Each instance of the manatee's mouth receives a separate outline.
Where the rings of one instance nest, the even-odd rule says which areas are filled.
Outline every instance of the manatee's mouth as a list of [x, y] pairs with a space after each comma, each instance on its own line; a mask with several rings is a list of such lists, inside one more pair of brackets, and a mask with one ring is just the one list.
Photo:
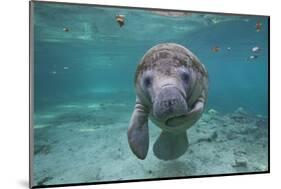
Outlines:
[[184, 119], [185, 115], [179, 115], [181, 116], [176, 116], [168, 119], [167, 121], [166, 119], [165, 125], [169, 126], [170, 127], [174, 127], [178, 126], [182, 124], [182, 120], [184, 120], [183, 117]]
[[161, 88], [160, 92], [156, 95], [153, 105], [153, 114], [156, 119], [161, 122], [166, 123], [167, 123], [168, 126], [171, 121], [172, 124], [173, 120], [178, 118], [176, 117], [180, 117], [187, 113], [188, 109], [184, 94], [176, 87], [172, 85], [168, 85], [170, 86], [165, 86]]

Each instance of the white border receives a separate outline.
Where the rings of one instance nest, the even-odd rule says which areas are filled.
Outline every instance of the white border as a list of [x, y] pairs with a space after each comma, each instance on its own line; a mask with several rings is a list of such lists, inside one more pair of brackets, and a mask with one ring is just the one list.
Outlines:
[[[1, 26], [0, 33], [1, 56], [0, 67], [0, 114], [0, 146], [1, 152], [0, 156], [1, 160], [0, 168], [1, 188], [28, 188], [28, 105], [28, 75], [29, 71], [28, 60], [28, 38], [29, 34], [28, 25], [28, 0], [9, 0], [1, 2], [0, 13], [0, 21]], [[279, 78], [281, 69], [280, 54], [280, 35], [281, 29], [280, 24], [281, 14], [279, 2], [275, 0], [258, 1], [234, 0], [169, 0], [165, 1], [157, 0], [152, 1], [114, 0], [102, 0], [74, 1], [68, 0], [68, 2], [77, 2], [81, 3], [85, 2], [97, 4], [130, 6], [139, 7], [159, 8], [216, 12], [239, 13], [269, 15], [271, 16], [271, 174], [261, 175], [238, 176], [210, 178], [202, 178], [179, 180], [144, 182], [100, 185], [76, 187], [67, 187], [70, 188], [94, 188], [99, 189], [120, 188], [132, 188], [136, 189], [151, 188], [223, 188], [237, 189], [238, 188], [254, 188], [256, 189], [269, 187], [272, 188], [280, 186], [281, 159], [280, 152], [281, 133], [280, 108], [280, 99], [281, 95]]]

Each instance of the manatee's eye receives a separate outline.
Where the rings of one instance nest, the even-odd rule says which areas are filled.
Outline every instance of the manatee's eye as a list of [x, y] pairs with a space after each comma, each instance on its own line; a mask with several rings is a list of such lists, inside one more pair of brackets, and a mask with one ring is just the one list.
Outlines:
[[150, 87], [152, 83], [152, 77], [148, 76], [146, 76], [143, 81], [145, 87]]
[[182, 72], [181, 75], [182, 80], [187, 83], [189, 81], [189, 77], [190, 77], [188, 73], [186, 72]]

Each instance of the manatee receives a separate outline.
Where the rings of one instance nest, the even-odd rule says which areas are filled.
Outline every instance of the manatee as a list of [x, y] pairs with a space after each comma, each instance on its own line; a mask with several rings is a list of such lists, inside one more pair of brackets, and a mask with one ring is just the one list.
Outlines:
[[163, 43], [155, 46], [148, 50], [141, 60], [136, 69], [135, 78], [136, 103], [132, 114], [127, 133], [129, 146], [134, 154], [140, 159], [145, 159], [147, 155], [149, 147], [149, 136], [148, 121], [149, 119], [162, 130], [160, 135], [154, 144], [153, 151], [157, 158], [163, 160], [170, 160], [177, 159], [185, 153], [188, 147], [187, 131], [201, 116], [204, 110], [207, 98], [208, 86], [208, 73], [204, 66], [192, 52], [183, 46], [173, 43]]

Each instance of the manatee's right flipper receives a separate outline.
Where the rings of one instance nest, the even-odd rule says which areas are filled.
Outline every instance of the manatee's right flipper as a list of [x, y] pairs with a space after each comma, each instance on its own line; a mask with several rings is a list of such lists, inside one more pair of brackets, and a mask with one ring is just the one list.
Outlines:
[[176, 133], [174, 133], [162, 131], [160, 135], [155, 143], [153, 147], [153, 151], [156, 157], [163, 160], [171, 160], [179, 158], [179, 157], [185, 153], [188, 147], [188, 140], [186, 132]]
[[134, 154], [140, 159], [145, 159], [148, 151], [149, 143], [148, 124], [148, 114], [144, 106], [137, 101], [134, 111], [131, 118], [130, 125], [127, 132], [129, 145]]

